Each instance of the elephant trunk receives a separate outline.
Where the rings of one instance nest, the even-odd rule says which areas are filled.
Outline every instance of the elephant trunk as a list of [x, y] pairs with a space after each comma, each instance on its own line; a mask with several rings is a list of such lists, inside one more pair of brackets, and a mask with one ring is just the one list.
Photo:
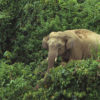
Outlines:
[[51, 48], [53, 49], [49, 49], [48, 58], [48, 70], [53, 67], [55, 62], [57, 59], [58, 54], [58, 50], [55, 48]]

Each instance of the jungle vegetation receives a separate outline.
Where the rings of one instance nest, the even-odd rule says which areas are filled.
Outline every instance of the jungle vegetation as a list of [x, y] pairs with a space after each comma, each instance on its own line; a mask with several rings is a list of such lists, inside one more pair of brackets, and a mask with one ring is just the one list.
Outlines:
[[[50, 70], [50, 73], [45, 73], [47, 69], [47, 61], [45, 60], [47, 57], [47, 51], [43, 49], [41, 45], [43, 37], [53, 31], [62, 31], [70, 29], [78, 29], [83, 28], [88, 29], [95, 32], [100, 33], [100, 0], [0, 0], [0, 100], [100, 100], [100, 64], [99, 60], [100, 56], [99, 52], [97, 59], [90, 58], [90, 59], [78, 61], [70, 61], [64, 68], [60, 64], [58, 60], [55, 67]], [[40, 85], [38, 89], [36, 88], [37, 84]], [[47, 79], [44, 82], [44, 76]]]

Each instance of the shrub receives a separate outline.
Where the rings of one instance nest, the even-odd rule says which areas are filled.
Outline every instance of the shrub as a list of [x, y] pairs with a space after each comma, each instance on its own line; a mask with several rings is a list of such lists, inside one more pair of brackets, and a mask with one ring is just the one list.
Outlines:
[[16, 63], [9, 65], [7, 61], [6, 63], [5, 60], [1, 60], [0, 63], [0, 99], [3, 100], [46, 100], [66, 100], [66, 99], [70, 100], [74, 99], [81, 100], [98, 100], [100, 99], [99, 94], [100, 96], [100, 84], [99, 80], [100, 76], [100, 62], [92, 59], [89, 59], [87, 60], [73, 61], [69, 62], [66, 66], [62, 66], [60, 65], [51, 69], [49, 73], [45, 72], [47, 71], [47, 60], [42, 61], [40, 65], [39, 63], [38, 65], [33, 72], [33, 70], [34, 64], [26, 65], [23, 63]]
[[28, 65], [26, 66], [22, 63], [16, 63], [12, 65], [9, 65], [4, 62], [5, 61], [0, 61], [0, 99], [3, 100], [14, 100], [12, 99], [17, 100], [21, 100], [22, 96], [23, 98], [24, 93], [25, 93], [30, 89], [32, 89], [31, 82], [30, 78], [32, 77], [32, 73], [30, 67]]
[[45, 78], [43, 78], [38, 82], [40, 87], [37, 91], [33, 92], [34, 93], [30, 95], [32, 95], [34, 100], [75, 100], [98, 100], [100, 99], [99, 94], [100, 96], [100, 84], [99, 80], [100, 76], [100, 63], [94, 60], [90, 59], [91, 60], [74, 61], [71, 62], [64, 67], [60, 66], [56, 67], [57, 68], [52, 68], [50, 71], [50, 73], [46, 73]]

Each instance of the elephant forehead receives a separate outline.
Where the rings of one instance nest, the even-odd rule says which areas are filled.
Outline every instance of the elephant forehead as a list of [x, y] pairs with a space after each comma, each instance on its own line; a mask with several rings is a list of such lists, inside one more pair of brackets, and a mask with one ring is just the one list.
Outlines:
[[56, 38], [53, 38], [49, 39], [48, 43], [49, 45], [53, 45], [62, 44], [63, 46], [64, 42], [60, 39]]
[[56, 44], [57, 43], [57, 39], [53, 38], [51, 39], [49, 39], [48, 42], [49, 46], [51, 44]]

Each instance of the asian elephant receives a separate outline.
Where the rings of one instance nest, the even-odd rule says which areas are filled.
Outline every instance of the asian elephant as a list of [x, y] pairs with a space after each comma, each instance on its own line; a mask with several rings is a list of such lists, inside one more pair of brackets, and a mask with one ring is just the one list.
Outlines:
[[52, 32], [47, 36], [43, 38], [42, 45], [44, 49], [45, 47], [48, 51], [48, 69], [54, 66], [55, 61], [59, 55], [60, 56], [61, 56], [63, 61], [67, 62], [71, 60], [71, 59], [75, 60], [79, 60], [88, 58], [92, 56], [92, 49], [96, 51], [96, 52], [98, 51], [98, 47], [100, 44], [100, 35], [96, 33], [86, 29], [76, 29], [74, 30], [68, 30], [64, 31]]

